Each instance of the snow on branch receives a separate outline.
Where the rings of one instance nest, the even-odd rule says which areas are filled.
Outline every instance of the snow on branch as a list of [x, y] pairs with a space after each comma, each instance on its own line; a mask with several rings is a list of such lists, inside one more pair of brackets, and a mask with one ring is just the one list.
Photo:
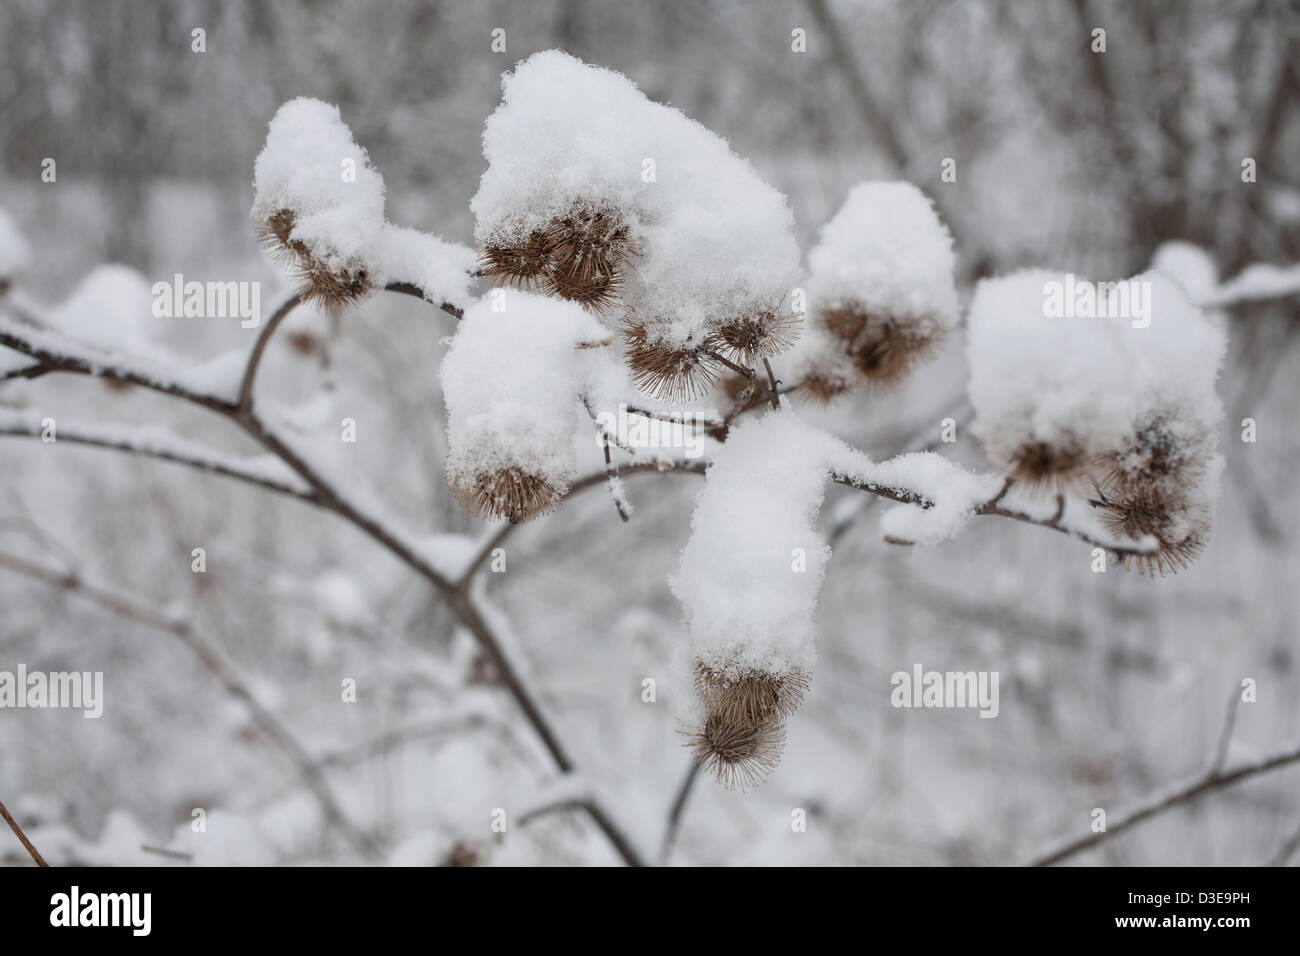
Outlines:
[[[51, 443], [66, 442], [110, 449], [185, 465], [259, 486], [284, 494], [311, 501], [315, 498], [309, 486], [279, 459], [269, 454], [251, 457], [227, 454], [178, 435], [163, 427], [146, 425], [112, 426], [55, 424]], [[41, 438], [50, 435], [50, 429], [33, 416], [0, 409], [0, 435]]]
[[[103, 349], [74, 340], [59, 332], [18, 323], [0, 315], [0, 344], [38, 361], [41, 369], [25, 368], [22, 377], [35, 378], [54, 372], [78, 374], [135, 384], [223, 412], [232, 410], [235, 406], [244, 358], [242, 351], [229, 353], [178, 374], [172, 366], [148, 357], [131, 354], [119, 349]], [[12, 301], [0, 302], [0, 309], [7, 309], [12, 316], [16, 311]]]

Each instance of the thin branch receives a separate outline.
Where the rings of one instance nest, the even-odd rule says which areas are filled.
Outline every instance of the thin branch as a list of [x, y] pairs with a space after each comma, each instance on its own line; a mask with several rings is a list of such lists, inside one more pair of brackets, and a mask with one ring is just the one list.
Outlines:
[[49, 867], [49, 865], [41, 855], [26, 835], [20, 826], [2, 802], [0, 802], [0, 814], [36, 863], [38, 867]]
[[[621, 466], [618, 471], [619, 478], [643, 474], [672, 474], [676, 473], [702, 475], [706, 472], [707, 463], [695, 460], [684, 460], [672, 462], [654, 461], [637, 462]], [[457, 590], [466, 590], [470, 581], [491, 555], [492, 551], [499, 547], [521, 525], [517, 523], [504, 523], [497, 531], [483, 543], [456, 585]], [[608, 473], [602, 469], [575, 480], [564, 497], [565, 501], [583, 492], [606, 482]]]
[[[239, 391], [238, 408], [246, 410], [251, 408], [253, 385], [266, 347], [280, 324], [303, 300], [302, 294], [296, 292], [286, 298], [262, 327], [250, 355]], [[422, 290], [414, 284], [402, 282], [390, 282], [384, 287], [386, 291], [415, 297], [427, 301]], [[437, 305], [443, 311], [457, 319], [463, 317], [463, 309], [446, 302]]]
[[698, 760], [692, 758], [687, 772], [679, 787], [670, 810], [664, 835], [661, 844], [659, 855], [659, 865], [666, 865], [670, 857], [680, 826], [688, 800], [702, 765]]
[[756, 372], [752, 369], [741, 365], [727, 358], [717, 351], [709, 350], [704, 350], [700, 353], [718, 362], [737, 374], [740, 375], [766, 392], [766, 387], [758, 380]]
[[625, 410], [629, 414], [670, 424], [677, 424], [686, 427], [696, 427], [706, 429], [716, 429], [724, 424], [722, 420], [713, 418], [689, 411], [672, 413], [652, 410], [624, 403]]
[[979, 506], [974, 511], [974, 515], [994, 515], [1053, 530], [1073, 537], [1095, 547], [1099, 547], [1120, 556], [1133, 557], [1149, 556], [1157, 552], [1158, 548], [1148, 548], [1139, 544], [1127, 545], [1117, 541], [1098, 538], [1087, 530], [1070, 525], [1063, 520], [1064, 504], [1063, 498], [1053, 517], [1049, 519], [1038, 518], [992, 501]]
[[183, 862], [193, 862], [193, 854], [142, 844], [139, 849], [144, 852]]
[[1214, 757], [1210, 765], [1210, 772], [1218, 773], [1225, 764], [1234, 730], [1241, 697], [1239, 688], [1234, 688], [1229, 698], [1225, 718], [1220, 733]]
[[780, 409], [780, 393], [777, 380], [770, 362], [768, 358], [764, 357], [763, 361], [767, 372], [769, 383], [769, 393], [771, 404], [773, 409]]
[[[171, 448], [164, 445], [143, 445], [92, 430], [59, 425], [56, 435], [58, 441], [120, 451], [148, 458], [186, 465], [201, 471], [231, 478], [311, 503], [316, 503], [315, 493], [292, 481], [277, 479], [259, 472], [248, 464], [233, 456], [226, 456], [214, 451], [200, 454], [191, 443], [180, 443]], [[0, 421], [0, 436], [41, 437], [43, 430], [39, 425]]]
[[[464, 310], [457, 306], [447, 302], [437, 303], [430, 302], [420, 287], [412, 283], [400, 282], [390, 282], [383, 288], [387, 291], [414, 297], [430, 303], [458, 320], [462, 318]], [[476, 272], [472, 274], [477, 276], [481, 274]]]
[[251, 409], [254, 381], [265, 349], [281, 322], [303, 301], [302, 294], [294, 292], [274, 312], [271, 317], [262, 327], [251, 351], [240, 386], [237, 408], [245, 411]]
[[[53, 344], [72, 346], [74, 351], [83, 348], [79, 343], [52, 332], [26, 328], [9, 322], [0, 322], [0, 344], [37, 360], [46, 370], [40, 374], [61, 372], [102, 378], [140, 386], [191, 402], [222, 414], [229, 414], [237, 408], [237, 404], [217, 396], [197, 391], [177, 382], [152, 373], [146, 372], [114, 360], [113, 356], [91, 352], [83, 356], [55, 350]], [[12, 303], [6, 301], [5, 307], [13, 309]]]
[[1270, 867], [1279, 867], [1286, 866], [1300, 849], [1300, 829], [1297, 829], [1295, 833], [1291, 836], [1269, 863]]
[[601, 431], [602, 445], [605, 462], [606, 484], [619, 516], [625, 524], [631, 519], [626, 503], [620, 492], [618, 471], [613, 463], [610, 450], [610, 443], [602, 427]]
[[18, 379], [33, 379], [41, 377], [49, 371], [49, 368], [39, 361], [32, 364], [0, 374], [0, 382]]
[[1030, 865], [1040, 867], [1053, 865], [1100, 844], [1152, 817], [1188, 803], [1209, 793], [1229, 787], [1248, 779], [1300, 762], [1300, 742], [1290, 748], [1225, 772], [1212, 766], [1198, 777], [1165, 793], [1160, 793], [1148, 798], [1122, 814], [1110, 817], [1106, 830], [1087, 835], [1049, 852], [1033, 861]]
[[[341, 493], [269, 428], [250, 406], [194, 391], [183, 385], [98, 356], [93, 361], [81, 356], [62, 354], [38, 340], [55, 341], [75, 348], [78, 343], [38, 330], [26, 330], [10, 323], [0, 323], [0, 344], [36, 359], [52, 371], [70, 372], [135, 384], [205, 407], [236, 423], [243, 431], [296, 472], [311, 489], [311, 502], [351, 523], [428, 581], [483, 648], [500, 678], [562, 773], [572, 773], [575, 764], [552, 726], [467, 589], [458, 588], [382, 522], [368, 515]], [[592, 807], [587, 810], [610, 839], [625, 850], [631, 849], [603, 809]], [[410, 284], [394, 283], [388, 291], [424, 298], [422, 291]], [[458, 308], [444, 304], [440, 308], [459, 318]]]
[[373, 854], [376, 848], [372, 838], [350, 821], [334, 797], [320, 768], [297, 739], [229, 668], [222, 659], [197, 633], [187, 621], [169, 617], [152, 610], [136, 600], [88, 583], [76, 573], [56, 571], [7, 554], [0, 553], [0, 566], [24, 576], [81, 597], [125, 619], [134, 621], [177, 638], [189, 649], [230, 695], [241, 701], [247, 709], [255, 725], [290, 761], [319, 804], [325, 816], [360, 853]]
[[570, 810], [584, 810], [610, 842], [614, 849], [628, 866], [637, 867], [645, 866], [639, 852], [610, 818], [599, 801], [591, 797], [575, 797], [563, 799], [531, 810], [520, 817], [518, 825], [523, 826], [537, 819], [559, 812]]
[[235, 422], [252, 438], [283, 461], [309, 485], [312, 502], [344, 518], [372, 538], [432, 584], [488, 654], [507, 690], [512, 694], [561, 771], [568, 772], [574, 765], [550, 724], [472, 599], [464, 591], [460, 591], [415, 550], [379, 521], [361, 511], [285, 443], [250, 408], [242, 409], [235, 403], [196, 393], [177, 383], [164, 381], [119, 364], [90, 362], [82, 358], [62, 355], [28, 340], [19, 327], [0, 325], [0, 343], [41, 360], [53, 370], [84, 374], [132, 383], [204, 406]]

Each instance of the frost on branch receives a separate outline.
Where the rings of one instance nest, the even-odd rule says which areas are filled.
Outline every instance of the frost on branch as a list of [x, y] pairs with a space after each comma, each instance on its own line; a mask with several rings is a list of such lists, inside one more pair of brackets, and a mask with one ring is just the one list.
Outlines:
[[270, 123], [266, 143], [255, 163], [255, 197], [251, 215], [268, 250], [299, 280], [301, 293], [316, 305], [335, 310], [347, 308], [376, 289], [379, 269], [378, 248], [384, 224], [384, 184], [382, 176], [371, 167], [365, 150], [356, 144], [337, 107], [311, 98], [297, 98], [282, 105]]
[[923, 496], [930, 506], [926, 507], [908, 503], [896, 505], [886, 510], [880, 521], [881, 535], [890, 542], [932, 546], [955, 537], [963, 528], [977, 507], [996, 495], [1001, 483], [997, 476], [976, 474], [965, 469], [943, 456], [932, 452], [918, 452], [903, 455], [871, 466], [867, 472], [872, 482], [899, 492]]
[[788, 411], [776, 411], [734, 430], [711, 464], [692, 518], [692, 534], [669, 585], [682, 604], [689, 640], [682, 660], [693, 676], [697, 700], [687, 717], [698, 760], [729, 787], [756, 785], [778, 762], [784, 738], [784, 721], [800, 703], [815, 661], [813, 615], [830, 548], [813, 526], [829, 473], [828, 461], [846, 450], [838, 440], [801, 422]]
[[0, 293], [5, 292], [30, 265], [30, 252], [27, 242], [13, 219], [4, 209], [0, 207]]
[[[584, 371], [583, 354], [577, 347], [609, 336], [597, 321], [573, 304], [528, 293], [514, 292], [491, 295], [466, 311], [441, 366], [441, 380], [448, 412], [447, 479], [461, 504], [480, 518], [522, 521], [553, 511], [567, 490], [577, 465], [574, 440]], [[493, 301], [504, 302], [503, 311], [494, 310]]]
[[[1049, 307], [1051, 296], [1078, 286], [1079, 279], [1037, 269], [979, 283], [969, 313], [970, 396], [977, 415], [973, 427], [991, 461], [1020, 484], [1058, 492], [1094, 493], [1100, 502], [1102, 523], [1113, 533], [1136, 541], [1152, 535], [1160, 544], [1157, 553], [1125, 559], [1144, 573], [1167, 573], [1188, 566], [1203, 549], [1208, 538], [1222, 465], [1214, 446], [1224, 410], [1214, 388], [1224, 350], [1224, 333], [1206, 320], [1175, 281], [1156, 271], [1102, 289], [1091, 315], [1069, 316]], [[1119, 308], [1121, 294], [1130, 300], [1130, 308]]]
[[784, 312], [784, 298], [798, 279], [799, 251], [793, 235], [793, 218], [785, 198], [760, 179], [750, 164], [731, 152], [726, 142], [677, 110], [649, 101], [629, 79], [554, 50], [531, 56], [503, 79], [503, 101], [487, 122], [483, 144], [488, 166], [472, 204], [484, 272], [496, 283], [531, 288], [575, 301], [598, 312], [621, 308], [626, 358], [639, 386], [658, 397], [689, 398], [712, 382], [716, 365], [705, 352], [720, 351], [749, 361], [785, 350], [797, 334], [798, 320]]
[[386, 223], [380, 235], [379, 258], [385, 280], [407, 282], [419, 288], [425, 300], [436, 305], [450, 304], [463, 309], [469, 305], [471, 276], [474, 266], [474, 252], [466, 246], [445, 241], [437, 236], [414, 229]]
[[863, 384], [885, 389], [902, 381], [917, 363], [929, 358], [958, 319], [958, 304], [954, 281], [955, 257], [952, 238], [928, 199], [919, 189], [907, 182], [867, 182], [854, 187], [835, 216], [823, 228], [819, 244], [809, 253], [809, 296], [813, 314], [805, 342], [801, 343], [797, 374], [802, 394], [817, 401], [827, 401]]

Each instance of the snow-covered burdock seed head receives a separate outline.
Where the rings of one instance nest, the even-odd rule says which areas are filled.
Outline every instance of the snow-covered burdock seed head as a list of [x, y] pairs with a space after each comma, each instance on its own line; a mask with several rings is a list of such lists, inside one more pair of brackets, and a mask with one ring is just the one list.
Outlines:
[[688, 736], [698, 764], [729, 789], [745, 789], [757, 786], [779, 763], [784, 746], [785, 730], [782, 721], [772, 721], [754, 725], [733, 723], [714, 715], [708, 715], [698, 730]]
[[519, 522], [552, 512], [568, 489], [577, 464], [574, 436], [585, 367], [580, 347], [609, 338], [607, 330], [575, 304], [527, 293], [498, 291], [466, 310], [440, 370], [448, 417], [447, 478], [458, 501], [478, 517]]
[[509, 466], [497, 471], [475, 469], [467, 470], [453, 467], [453, 461], [449, 458], [447, 473], [449, 482], [459, 503], [477, 517], [489, 520], [508, 520], [514, 524], [554, 512], [568, 488], [571, 474], [549, 475], [527, 472], [516, 466]]
[[479, 259], [481, 274], [495, 285], [505, 285], [525, 289], [539, 289], [546, 294], [570, 300], [596, 312], [606, 311], [618, 301], [625, 278], [629, 259], [637, 253], [628, 229], [617, 211], [577, 207], [520, 240], [502, 244], [486, 243], [481, 248]]
[[746, 315], [735, 317], [720, 325], [716, 336], [720, 351], [730, 354], [746, 365], [751, 365], [763, 358], [769, 358], [788, 350], [799, 337], [802, 323], [798, 314], [784, 313], [775, 308], [763, 308]]
[[[1098, 513], [1102, 524], [1114, 534], [1138, 541], [1150, 536], [1156, 539], [1159, 548], [1152, 554], [1127, 554], [1120, 561], [1126, 569], [1134, 568], [1148, 576], [1165, 575], [1189, 567], [1203, 552], [1208, 543], [1212, 525], [1213, 497], [1202, 484], [1184, 493], [1173, 492], [1162, 486], [1135, 488], [1108, 500]], [[1213, 484], [1217, 490], [1217, 475]]]
[[734, 428], [716, 454], [695, 505], [691, 535], [669, 585], [682, 604], [688, 639], [680, 660], [689, 671], [694, 691], [683, 719], [696, 757], [728, 786], [755, 784], [777, 763], [784, 722], [801, 703], [815, 660], [813, 615], [830, 548], [814, 526], [832, 461], [846, 451], [840, 441], [800, 421], [786, 408]]
[[27, 269], [30, 263], [30, 252], [27, 242], [15, 222], [4, 209], [0, 208], [0, 293], [7, 291], [18, 277]]
[[717, 371], [707, 355], [717, 347], [717, 335], [706, 334], [697, 339], [691, 338], [681, 345], [671, 344], [652, 332], [654, 321], [644, 321], [636, 312], [629, 312], [622, 325], [625, 343], [624, 356], [633, 380], [642, 391], [665, 400], [688, 401], [707, 391], [717, 379]]
[[[1215, 386], [1225, 347], [1223, 332], [1204, 317], [1176, 282], [1154, 271], [1117, 283], [1090, 283], [1059, 272], [1029, 271], [979, 283], [969, 313], [970, 396], [977, 415], [973, 427], [990, 458], [1011, 476], [1062, 490], [1087, 490], [1096, 494], [1100, 519], [1116, 536], [1157, 545], [1153, 553], [1126, 556], [1123, 564], [1151, 575], [1170, 573], [1189, 566], [1207, 546], [1223, 465], [1214, 443], [1224, 413]], [[1053, 296], [1073, 287], [1092, 294], [1076, 300], [1090, 306], [1067, 314], [1048, 306]], [[1113, 307], [1125, 302], [1120, 290], [1141, 302], [1140, 314]]]
[[1088, 488], [1097, 458], [1121, 446], [1132, 419], [1134, 404], [1124, 337], [1125, 319], [1098, 317], [1070, 318], [1049, 314], [1047, 290], [1066, 284], [1067, 275], [1044, 270], [1027, 270], [1003, 277], [982, 280], [977, 286], [968, 313], [969, 393], [976, 415], [972, 428], [992, 463], [1025, 487], [1051, 491], [1082, 491]]
[[1097, 462], [1096, 487], [1103, 504], [1100, 517], [1112, 532], [1136, 539], [1153, 535], [1160, 547], [1154, 555], [1132, 556], [1124, 564], [1149, 575], [1173, 573], [1192, 564], [1208, 545], [1224, 462], [1216, 452], [1216, 437], [1223, 420], [1223, 407], [1215, 388], [1226, 345], [1224, 333], [1191, 303], [1184, 288], [1161, 273], [1150, 272], [1128, 281], [1145, 283], [1151, 295], [1145, 325], [1123, 329], [1132, 409], [1129, 427], [1119, 444]]
[[383, 177], [370, 166], [367, 154], [355, 142], [337, 107], [311, 98], [297, 98], [282, 105], [269, 125], [266, 143], [255, 163], [255, 195], [251, 215], [266, 249], [298, 281], [300, 294], [314, 304], [331, 311], [343, 310], [375, 291], [380, 274], [379, 241], [385, 224]]
[[568, 215], [553, 221], [546, 234], [547, 268], [542, 277], [543, 289], [548, 294], [573, 301], [595, 311], [604, 311], [618, 300], [625, 278], [629, 260], [636, 252], [628, 228], [617, 211], [575, 209]]
[[730, 675], [725, 670], [719, 671], [701, 662], [697, 662], [695, 685], [697, 694], [710, 714], [732, 725], [755, 725], [788, 718], [801, 704], [810, 682], [808, 675], [796, 667], [784, 673], [753, 671]]
[[710, 381], [705, 345], [750, 359], [775, 354], [789, 345], [798, 323], [783, 314], [782, 302], [799, 277], [799, 256], [788, 202], [731, 151], [726, 142], [677, 110], [649, 101], [627, 77], [548, 50], [523, 61], [503, 79], [503, 101], [487, 122], [483, 144], [488, 166], [472, 204], [483, 272], [496, 282], [540, 289], [601, 311], [621, 304], [636, 315], [628, 324], [626, 359], [641, 387], [661, 397], [690, 397]]
[[857, 383], [883, 389], [897, 385], [920, 363], [931, 357], [957, 320], [958, 308], [954, 279], [955, 258], [951, 235], [939, 218], [930, 200], [916, 187], [906, 182], [872, 182], [855, 185], [836, 215], [824, 226], [819, 243], [809, 254], [809, 292], [819, 333], [800, 357], [797, 374], [803, 394], [815, 400], [828, 401]]

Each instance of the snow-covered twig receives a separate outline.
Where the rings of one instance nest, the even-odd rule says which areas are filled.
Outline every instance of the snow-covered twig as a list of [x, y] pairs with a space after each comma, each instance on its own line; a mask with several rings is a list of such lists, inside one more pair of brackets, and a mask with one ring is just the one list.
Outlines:
[[254, 382], [265, 349], [281, 322], [303, 301], [302, 293], [295, 292], [277, 307], [270, 318], [263, 325], [255, 342], [245, 367], [240, 386], [238, 405], [241, 409], [251, 409]]
[[1076, 538], [1094, 547], [1099, 547], [1120, 556], [1140, 557], [1155, 554], [1159, 545], [1128, 544], [1113, 538], [1103, 537], [1092, 531], [1065, 520], [1065, 498], [1058, 499], [1058, 506], [1050, 517], [1044, 518], [998, 503], [1004, 494], [1000, 491], [998, 498], [977, 507], [973, 513], [977, 515], [994, 515], [1050, 529]]
[[1050, 866], [1092, 848], [1150, 818], [1196, 799], [1204, 795], [1236, 784], [1250, 778], [1300, 762], [1300, 741], [1290, 747], [1226, 771], [1213, 765], [1206, 771], [1190, 781], [1151, 795], [1121, 814], [1109, 816], [1105, 831], [1094, 832], [1041, 855], [1032, 862], [1032, 866]]
[[602, 831], [613, 847], [627, 864], [634, 866], [642, 865], [642, 854], [633, 845], [622, 829], [616, 825], [600, 799], [587, 782], [575, 774], [566, 774], [546, 787], [535, 800], [533, 805], [522, 812], [518, 818], [519, 825], [524, 826], [537, 819], [556, 813], [575, 809], [585, 811]]
[[[143, 430], [61, 424], [57, 426], [56, 436], [58, 441], [116, 450], [169, 462], [187, 465], [199, 470], [232, 478], [309, 502], [315, 502], [315, 494], [277, 459], [266, 457], [260, 459], [226, 454], [159, 429]], [[41, 424], [12, 414], [0, 413], [0, 435], [39, 438], [44, 432]]]
[[[678, 461], [644, 461], [620, 466], [617, 472], [619, 478], [645, 474], [692, 474], [702, 476], [707, 468], [707, 461], [685, 460]], [[457, 589], [465, 589], [476, 573], [489, 558], [494, 550], [502, 545], [519, 524], [503, 523], [495, 533], [486, 538], [457, 584]], [[565, 496], [566, 501], [579, 493], [604, 484], [608, 479], [608, 472], [602, 469], [574, 480]]]
[[[27, 327], [0, 317], [0, 344], [37, 360], [42, 371], [31, 370], [25, 377], [33, 378], [57, 372], [91, 376], [137, 385], [182, 399], [226, 415], [236, 409], [237, 402], [193, 388], [171, 378], [162, 370], [154, 371], [146, 368], [143, 361], [124, 362], [117, 357], [81, 344], [56, 332]], [[4, 308], [14, 311], [14, 306], [11, 302], [4, 302]]]
[[[303, 295], [295, 292], [279, 305], [261, 329], [249, 357], [240, 385], [238, 405], [243, 409], [251, 408], [253, 387], [264, 351], [282, 321], [303, 302]], [[389, 282], [384, 290], [424, 299], [424, 294], [418, 286], [405, 282]], [[462, 317], [463, 309], [449, 303], [442, 303], [439, 307], [448, 314], [458, 319]]]
[[[371, 538], [431, 584], [484, 650], [501, 680], [544, 745], [561, 773], [572, 773], [575, 765], [554, 727], [520, 677], [519, 671], [466, 587], [453, 583], [396, 530], [371, 514], [339, 490], [281, 438], [251, 407], [244, 407], [238, 397], [228, 399], [201, 392], [165, 375], [142, 371], [133, 364], [96, 354], [63, 336], [0, 319], [0, 344], [38, 360], [48, 371], [87, 375], [138, 385], [201, 406], [224, 416], [288, 466], [306, 485], [310, 502], [343, 518]], [[610, 820], [599, 808], [591, 807], [587, 810], [630, 865], [640, 865], [640, 859], [625, 839]], [[251, 381], [246, 369], [244, 378]]]
[[348, 818], [336, 800], [319, 766], [296, 738], [231, 670], [217, 653], [204, 641], [187, 621], [166, 616], [150, 609], [137, 600], [91, 584], [74, 572], [63, 572], [41, 566], [7, 554], [0, 554], [0, 567], [79, 596], [117, 615], [178, 638], [198, 659], [230, 695], [243, 703], [254, 723], [267, 739], [287, 757], [308, 789], [317, 800], [326, 818], [359, 853], [370, 854], [375, 850], [374, 840]]

